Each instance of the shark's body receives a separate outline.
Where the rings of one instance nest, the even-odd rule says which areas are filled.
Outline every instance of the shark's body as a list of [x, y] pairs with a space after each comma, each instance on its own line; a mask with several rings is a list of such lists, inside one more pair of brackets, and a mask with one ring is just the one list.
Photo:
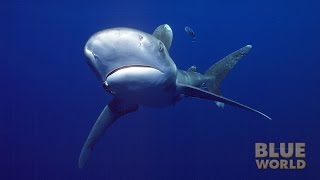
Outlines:
[[240, 59], [252, 48], [250, 44], [232, 53], [213, 65], [203, 74], [198, 73], [193, 65], [186, 71], [178, 70], [175, 64], [169, 55], [168, 50], [170, 49], [173, 36], [171, 28], [167, 24], [158, 26], [152, 35], [138, 30], [127, 28], [116, 28], [104, 30], [93, 35], [88, 41], [85, 47], [85, 54], [88, 58], [88, 63], [93, 70], [102, 82], [105, 89], [114, 96], [113, 100], [106, 106], [98, 118], [89, 135], [82, 149], [79, 160], [79, 168], [83, 167], [88, 159], [91, 152], [96, 144], [110, 125], [121, 116], [137, 110], [140, 105], [155, 107], [165, 107], [174, 104], [181, 99], [188, 96], [201, 98], [215, 101], [218, 106], [222, 107], [227, 104], [248, 110], [259, 114], [269, 119], [271, 119], [263, 113], [234, 101], [221, 96], [220, 83]]

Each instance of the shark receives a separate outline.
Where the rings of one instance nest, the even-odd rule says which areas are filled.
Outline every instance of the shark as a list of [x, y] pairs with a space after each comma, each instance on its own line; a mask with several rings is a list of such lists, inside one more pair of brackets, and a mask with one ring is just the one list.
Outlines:
[[223, 58], [209, 67], [207, 71], [202, 74], [198, 72], [196, 67], [192, 66], [186, 71], [177, 69], [176, 65], [170, 56], [169, 51], [171, 47], [173, 38], [173, 33], [171, 27], [167, 24], [162, 24], [156, 28], [152, 34], [147, 33], [136, 29], [122, 27], [106, 29], [98, 32], [92, 35], [87, 42], [84, 48], [84, 52], [88, 64], [101, 82], [106, 91], [113, 96], [112, 100], [105, 106], [92, 128], [82, 148], [78, 163], [79, 168], [83, 168], [86, 164], [95, 146], [105, 133], [108, 128], [119, 118], [129, 113], [137, 111], [139, 107], [146, 106], [158, 108], [172, 106], [185, 97], [191, 97], [209, 100], [215, 102], [217, 106], [222, 108], [225, 104], [244, 109], [258, 114], [270, 120], [272, 119], [265, 114], [248, 106], [222, 96], [220, 88], [221, 83], [238, 62], [249, 52], [252, 47], [251, 45], [247, 45], [237, 50]]

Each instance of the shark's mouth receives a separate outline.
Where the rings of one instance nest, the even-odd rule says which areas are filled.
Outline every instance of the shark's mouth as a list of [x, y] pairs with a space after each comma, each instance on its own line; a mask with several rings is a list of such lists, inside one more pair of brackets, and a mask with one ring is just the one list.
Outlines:
[[164, 73], [157, 69], [153, 67], [144, 65], [132, 65], [128, 66], [124, 66], [117, 68], [112, 71], [106, 76], [106, 80], [104, 84], [105, 89], [113, 94], [117, 95], [130, 94], [135, 94], [139, 92], [145, 92], [154, 88], [158, 87], [161, 83], [164, 77]]
[[151, 66], [145, 65], [125, 65], [127, 66], [122, 66], [113, 70], [106, 75], [106, 79], [107, 78], [118, 71], [126, 69], [134, 68], [138, 69], [143, 68], [148, 68], [157, 69]]

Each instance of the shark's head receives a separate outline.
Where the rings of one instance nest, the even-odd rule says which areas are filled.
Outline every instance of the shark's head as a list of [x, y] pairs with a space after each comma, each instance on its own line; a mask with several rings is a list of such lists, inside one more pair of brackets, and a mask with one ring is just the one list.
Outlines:
[[95, 34], [89, 39], [85, 46], [85, 54], [87, 57], [87, 62], [104, 84], [107, 90], [116, 96], [122, 97], [127, 99], [126, 94], [130, 93], [130, 96], [139, 96], [148, 94], [153, 95], [152, 91], [161, 91], [175, 84], [177, 69], [175, 64], [170, 57], [166, 48], [162, 41], [150, 34], [145, 33], [138, 30], [126, 28], [115, 28], [102, 31]]

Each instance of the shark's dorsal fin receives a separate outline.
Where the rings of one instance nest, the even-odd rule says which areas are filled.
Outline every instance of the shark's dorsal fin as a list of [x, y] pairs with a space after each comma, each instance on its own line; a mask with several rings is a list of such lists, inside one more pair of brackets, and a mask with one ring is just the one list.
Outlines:
[[182, 84], [177, 84], [178, 89], [180, 92], [182, 94], [193, 97], [201, 98], [223, 103], [236, 107], [248, 110], [249, 111], [254, 112], [265, 117], [266, 118], [270, 120], [272, 120], [270, 117], [263, 113], [259, 111], [247, 106], [232, 100], [218, 95], [201, 89], [196, 87], [191, 86]]
[[193, 65], [194, 66], [189, 67], [187, 71], [190, 72], [197, 72], [197, 67]]
[[158, 39], [162, 41], [168, 51], [170, 50], [168, 49], [170, 49], [173, 37], [173, 33], [171, 27], [167, 24], [163, 24], [159, 26], [154, 30], [153, 35], [154, 36]]
[[98, 118], [95, 123], [93, 127], [82, 148], [78, 163], [79, 168], [83, 168], [85, 165], [90, 156], [90, 155], [96, 144], [101, 138], [104, 134], [107, 128], [109, 128], [119, 117], [124, 115], [128, 113], [136, 111], [138, 109], [138, 105], [134, 104], [128, 104], [120, 100], [114, 99], [103, 109], [103, 110]]

